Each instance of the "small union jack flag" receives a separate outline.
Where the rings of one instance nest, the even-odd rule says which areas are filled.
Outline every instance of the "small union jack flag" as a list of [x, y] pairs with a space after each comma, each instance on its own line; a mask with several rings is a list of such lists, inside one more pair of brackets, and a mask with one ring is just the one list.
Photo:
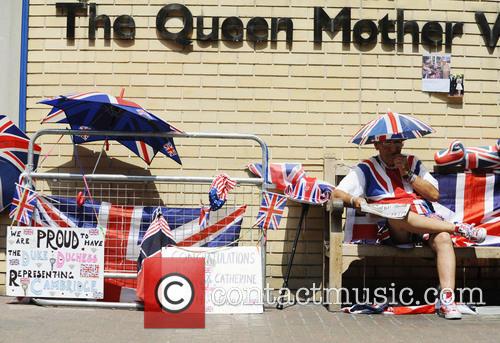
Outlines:
[[254, 225], [263, 229], [270, 229], [274, 230], [278, 229], [284, 210], [286, 203], [287, 199], [285, 196], [275, 193], [267, 192], [263, 192], [262, 202], [257, 216], [257, 220]]
[[177, 156], [177, 152], [175, 148], [171, 142], [167, 142], [164, 147], [167, 153], [170, 157], [173, 156]]
[[15, 193], [12, 202], [9, 217], [12, 218], [18, 222], [26, 225], [30, 225], [32, 216], [36, 205], [37, 193], [33, 190], [27, 187], [20, 185], [16, 183]]
[[210, 207], [208, 206], [202, 206], [200, 210], [199, 225], [200, 229], [205, 229], [207, 226], [210, 216]]

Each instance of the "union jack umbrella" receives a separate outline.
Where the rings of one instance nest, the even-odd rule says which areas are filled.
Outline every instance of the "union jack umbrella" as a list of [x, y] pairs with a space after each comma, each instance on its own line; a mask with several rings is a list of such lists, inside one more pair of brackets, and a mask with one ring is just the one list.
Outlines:
[[[3, 211], [12, 201], [15, 191], [15, 184], [18, 180], [21, 173], [25, 170], [27, 162], [27, 156], [29, 143], [29, 139], [6, 115], [0, 115], [0, 203], [0, 211]], [[41, 149], [39, 145], [34, 145], [34, 162], [36, 166]]]
[[369, 144], [376, 142], [394, 139], [409, 139], [418, 138], [436, 131], [433, 128], [418, 119], [410, 116], [388, 111], [386, 114], [382, 115], [366, 124], [351, 138], [350, 142], [360, 145]]
[[[73, 130], [91, 130], [137, 132], [183, 132], [146, 110], [134, 102], [125, 99], [121, 96], [117, 97], [102, 92], [89, 92], [83, 93], [63, 95], [38, 102], [53, 106], [49, 114], [43, 119], [41, 123], [69, 123]], [[158, 152], [163, 153], [181, 165], [181, 161], [171, 137], [112, 137], [125, 146], [141, 158], [149, 165]], [[73, 143], [78, 144], [109, 139], [105, 136], [95, 136], [82, 135], [73, 137]]]

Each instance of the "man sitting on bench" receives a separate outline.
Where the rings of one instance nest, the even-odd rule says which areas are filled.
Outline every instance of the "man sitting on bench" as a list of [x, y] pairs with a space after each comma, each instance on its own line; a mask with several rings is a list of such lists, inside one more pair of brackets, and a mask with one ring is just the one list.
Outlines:
[[342, 199], [344, 203], [358, 209], [366, 202], [377, 203], [388, 203], [411, 204], [410, 211], [406, 217], [400, 220], [388, 219], [387, 224], [391, 240], [397, 244], [408, 243], [412, 241], [412, 234], [426, 234], [429, 238], [429, 245], [435, 252], [437, 256], [437, 268], [441, 290], [439, 314], [447, 319], [460, 319], [461, 315], [454, 302], [453, 292], [455, 285], [455, 276], [456, 262], [454, 250], [450, 234], [458, 234], [472, 241], [480, 243], [486, 239], [486, 229], [464, 223], [450, 223], [445, 221], [434, 212], [431, 202], [439, 201], [438, 183], [426, 169], [417, 157], [410, 155], [402, 155], [401, 151], [404, 144], [404, 139], [382, 139], [373, 143], [379, 154], [363, 161], [353, 168], [334, 190], [333, 196]]

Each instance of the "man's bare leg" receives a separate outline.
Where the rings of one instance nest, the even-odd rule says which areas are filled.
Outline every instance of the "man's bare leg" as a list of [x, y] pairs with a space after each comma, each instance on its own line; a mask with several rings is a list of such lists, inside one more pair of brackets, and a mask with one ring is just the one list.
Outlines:
[[[438, 276], [441, 289], [447, 288], [454, 289], [455, 285], [456, 265], [456, 259], [452, 242], [450, 235], [446, 232], [442, 232], [437, 234], [432, 234], [430, 240], [430, 246], [436, 254]], [[391, 227], [391, 238], [398, 244], [406, 243], [410, 242], [410, 235], [408, 231]]]
[[435, 235], [431, 235], [430, 242], [430, 246], [436, 253], [437, 264], [437, 268], [441, 289], [449, 288], [453, 290], [455, 286], [456, 263], [456, 259], [454, 251], [453, 244], [451, 238], [449, 234], [445, 232], [440, 233]]
[[404, 232], [423, 233], [431, 233], [430, 246], [436, 253], [438, 274], [441, 288], [449, 288], [454, 289], [455, 283], [456, 259], [451, 238], [449, 233], [454, 231], [454, 224], [432, 218], [426, 217], [410, 212], [406, 220], [389, 220], [392, 230], [391, 232], [397, 233], [399, 237], [404, 237]]
[[423, 233], [436, 234], [443, 232], [451, 233], [455, 233], [455, 225], [451, 223], [437, 219], [433, 218], [426, 217], [422, 215], [419, 215], [413, 212], [409, 212], [407, 217], [403, 219], [389, 219], [389, 225], [395, 229], [402, 230], [414, 233], [418, 233], [423, 234]]

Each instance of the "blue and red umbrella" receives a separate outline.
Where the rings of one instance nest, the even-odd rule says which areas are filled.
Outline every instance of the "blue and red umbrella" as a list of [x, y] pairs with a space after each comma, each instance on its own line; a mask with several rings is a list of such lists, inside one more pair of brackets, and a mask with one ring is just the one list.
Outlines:
[[[11, 202], [13, 198], [15, 190], [15, 183], [18, 182], [20, 174], [25, 170], [27, 162], [27, 156], [29, 143], [29, 139], [6, 115], [0, 115], [0, 203], [0, 211], [3, 211]], [[41, 149], [39, 145], [34, 145], [34, 162], [36, 166]]]
[[[89, 130], [133, 132], [183, 132], [149, 112], [134, 102], [125, 99], [121, 96], [117, 97], [102, 92], [90, 92], [77, 94], [63, 95], [40, 101], [40, 102], [54, 107], [41, 123], [69, 123], [73, 130]], [[157, 153], [161, 152], [181, 165], [181, 161], [172, 138], [168, 137], [114, 137], [113, 139], [121, 143], [141, 158], [149, 165]], [[104, 140], [108, 140], [107, 136], [93, 136], [81, 135], [72, 137], [75, 144]]]
[[433, 128], [418, 119], [411, 116], [388, 111], [386, 114], [382, 115], [366, 124], [351, 138], [350, 142], [360, 145], [368, 144], [380, 141], [395, 139], [409, 139], [418, 138], [436, 131]]

